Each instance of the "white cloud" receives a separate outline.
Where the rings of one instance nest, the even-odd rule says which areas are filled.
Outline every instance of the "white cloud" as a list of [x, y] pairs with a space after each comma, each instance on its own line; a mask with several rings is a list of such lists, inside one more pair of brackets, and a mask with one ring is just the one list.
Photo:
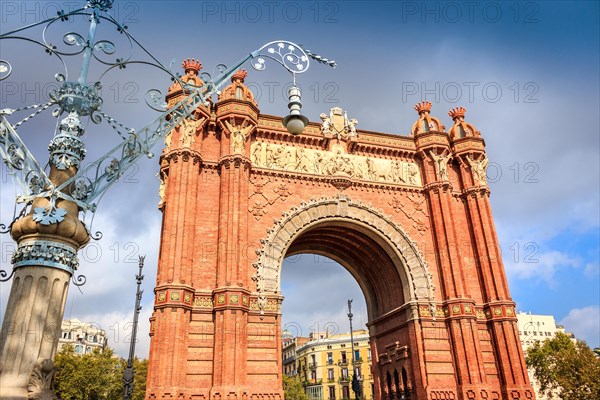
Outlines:
[[534, 279], [539, 281], [543, 281], [551, 287], [556, 284], [554, 277], [559, 268], [576, 268], [580, 266], [581, 262], [578, 258], [563, 252], [555, 251], [551, 251], [544, 253], [538, 255], [536, 249], [539, 249], [538, 245], [533, 243], [529, 246], [519, 244], [522, 242], [516, 242], [517, 246], [510, 246], [511, 254], [503, 254], [506, 272], [509, 278], [522, 279]]
[[576, 338], [585, 340], [591, 348], [598, 347], [600, 344], [600, 307], [597, 305], [587, 306], [587, 307], [571, 309], [566, 317], [561, 320], [560, 324], [564, 325], [567, 332], [571, 332], [575, 334]]

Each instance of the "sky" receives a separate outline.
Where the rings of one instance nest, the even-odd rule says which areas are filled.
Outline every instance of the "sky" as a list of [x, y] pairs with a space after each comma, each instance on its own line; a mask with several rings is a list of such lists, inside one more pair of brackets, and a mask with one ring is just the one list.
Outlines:
[[[297, 1], [220, 2], [216, 1], [115, 1], [113, 13], [156, 59], [178, 71], [183, 58], [199, 58], [209, 74], [219, 62], [230, 65], [271, 40], [290, 40], [338, 63], [335, 69], [314, 63], [297, 79], [303, 94], [303, 113], [312, 121], [319, 121], [319, 114], [340, 106], [359, 121], [358, 128], [407, 136], [417, 115], [413, 108], [421, 99], [433, 102], [432, 115], [439, 117], [448, 129], [452, 124], [447, 111], [460, 105], [467, 109], [466, 120], [481, 130], [490, 162], [488, 176], [494, 217], [512, 296], [520, 311], [549, 315], [592, 347], [600, 346], [600, 166], [599, 7], [597, 2], [545, 2]], [[148, 321], [152, 308], [161, 220], [158, 204], [158, 158], [142, 159], [102, 198], [91, 227], [104, 235], [80, 252], [81, 268], [77, 271], [87, 277], [87, 283], [79, 289], [71, 285], [64, 316], [96, 323], [108, 332], [109, 343], [121, 356], [126, 356], [133, 312], [138, 255], [146, 255], [144, 288], [137, 355], [148, 356]], [[323, 257], [304, 255], [287, 258], [282, 268], [283, 326], [296, 335], [306, 335], [312, 330], [348, 331], [346, 300], [352, 297], [355, 330], [367, 323], [365, 300], [356, 282], [344, 268]], [[31, 43], [0, 40], [0, 59], [11, 62], [13, 74], [0, 83], [0, 108], [17, 108], [48, 100], [48, 93], [57, 87], [54, 75], [65, 71], [59, 62]], [[165, 73], [149, 66], [131, 66], [110, 72], [102, 78], [103, 111], [127, 126], [140, 129], [157, 115], [145, 105], [145, 92], [156, 87], [164, 92], [171, 82]], [[282, 115], [287, 113], [286, 85], [291, 77], [279, 66], [271, 63], [263, 73], [248, 68], [247, 84], [253, 91], [263, 114]], [[81, 2], [54, 2], [1, 1], [0, 5], [0, 33], [56, 15], [57, 10], [73, 11]], [[18, 132], [42, 164], [57, 121], [47, 111], [21, 125]], [[87, 160], [93, 161], [121, 139], [105, 124], [89, 124], [86, 136]], [[0, 183], [0, 224], [12, 221], [15, 195], [10, 176], [2, 165]], [[60, 34], [85, 27], [85, 21], [69, 21], [49, 27], [46, 40], [61, 44]], [[115, 39], [118, 54], [128, 55], [129, 44], [106, 23], [101, 23], [98, 37]], [[2, 269], [8, 270], [15, 245], [8, 235], [0, 236]], [[0, 284], [0, 311], [3, 315], [11, 282]], [[74, 56], [67, 64], [70, 78], [77, 77], [80, 59]], [[90, 81], [97, 79], [103, 70], [97, 62], [90, 69]], [[28, 115], [22, 111], [9, 117], [14, 124]], [[140, 49], [132, 50], [134, 59], [149, 59]], [[41, 38], [41, 30], [30, 30], [28, 37]]]

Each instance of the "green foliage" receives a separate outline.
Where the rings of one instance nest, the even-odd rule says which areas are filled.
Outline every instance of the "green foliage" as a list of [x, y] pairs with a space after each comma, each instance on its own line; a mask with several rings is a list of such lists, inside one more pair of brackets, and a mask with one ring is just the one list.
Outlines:
[[284, 374], [283, 377], [283, 382], [284, 396], [285, 400], [308, 400], [308, 396], [305, 392], [302, 384], [298, 378], [290, 377]]
[[139, 360], [138, 358], [134, 358], [134, 388], [132, 396], [132, 400], [144, 400], [145, 397], [148, 368], [148, 359]]
[[537, 342], [527, 351], [526, 360], [528, 368], [533, 368], [535, 377], [539, 381], [542, 392], [557, 391], [563, 400], [579, 400], [600, 399], [600, 360], [584, 341], [573, 342], [566, 334], [558, 333], [554, 338], [541, 342]]
[[[75, 355], [73, 346], [69, 345], [63, 347], [56, 357], [55, 366], [57, 370], [54, 385], [57, 396], [63, 400], [119, 400], [123, 398], [123, 385], [122, 381], [123, 371], [126, 366], [126, 361], [115, 356], [111, 348], [106, 348], [102, 354], [98, 349], [86, 355]], [[134, 382], [133, 400], [144, 400], [145, 392], [147, 370], [147, 360], [140, 360], [136, 358], [134, 362], [135, 375]]]

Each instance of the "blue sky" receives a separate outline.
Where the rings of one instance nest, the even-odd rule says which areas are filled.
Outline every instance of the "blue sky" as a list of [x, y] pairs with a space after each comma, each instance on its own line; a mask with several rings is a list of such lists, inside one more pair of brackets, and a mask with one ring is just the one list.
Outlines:
[[[428, 2], [412, 1], [380, 2], [287, 2], [116, 1], [115, 15], [164, 64], [174, 59], [176, 70], [183, 58], [198, 57], [209, 73], [217, 63], [231, 64], [269, 40], [290, 40], [338, 62], [336, 70], [315, 64], [297, 79], [303, 91], [304, 113], [312, 120], [337, 105], [359, 120], [358, 128], [407, 135], [417, 116], [412, 106], [423, 99], [433, 102], [432, 113], [450, 127], [449, 109], [460, 105], [467, 108], [467, 119], [484, 134], [490, 163], [491, 202], [511, 290], [519, 310], [551, 315], [593, 346], [600, 346], [599, 205], [600, 180], [599, 7], [597, 2]], [[71, 287], [65, 315], [101, 324], [110, 334], [111, 343], [124, 355], [128, 346], [123, 340], [133, 307], [135, 256], [148, 254], [139, 352], [148, 353], [147, 319], [151, 311], [160, 223], [157, 201], [157, 160], [141, 160], [130, 176], [113, 188], [99, 206], [93, 228], [104, 231], [103, 241], [93, 243], [82, 255], [82, 271], [89, 279], [82, 293]], [[356, 283], [342, 267], [309, 254], [286, 262], [283, 269], [284, 322], [305, 334], [312, 328], [332, 323], [347, 331], [346, 298], [354, 298], [357, 325], [366, 322], [364, 300]], [[35, 46], [0, 43], [0, 57], [12, 63], [14, 74], [0, 84], [0, 108], [15, 108], [45, 99], [60, 65]], [[151, 88], [167, 89], [169, 82], [164, 74], [148, 68], [130, 67], [107, 75], [103, 85], [104, 111], [130, 126], [140, 128], [155, 115], [144, 104], [144, 93]], [[261, 113], [283, 115], [287, 112], [284, 84], [291, 80], [282, 68], [271, 64], [264, 73], [249, 69], [248, 83], [258, 99]], [[71, 11], [78, 2], [5, 2], [0, 3], [1, 32], [54, 15], [59, 7]], [[55, 119], [46, 115], [25, 124], [19, 131], [41, 161], [45, 158]], [[119, 139], [103, 126], [88, 127], [88, 160]], [[0, 221], [7, 223], [12, 217], [13, 189], [2, 170]], [[12, 243], [7, 235], [2, 236], [2, 268], [8, 268]], [[0, 310], [4, 310], [10, 284], [0, 284]], [[61, 33], [84, 25], [69, 21]], [[70, 68], [77, 73], [78, 58]]]

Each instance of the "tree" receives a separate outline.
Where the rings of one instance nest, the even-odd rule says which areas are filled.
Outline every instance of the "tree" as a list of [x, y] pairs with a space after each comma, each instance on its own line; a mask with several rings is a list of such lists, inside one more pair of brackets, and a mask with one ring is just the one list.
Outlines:
[[134, 359], [134, 388], [132, 396], [132, 400], [144, 400], [145, 397], [148, 368], [148, 359], [139, 360], [136, 356]]
[[55, 363], [57, 371], [55, 381], [55, 391], [59, 398], [66, 400], [110, 400], [119, 398], [122, 390], [122, 385], [117, 374], [120, 369], [119, 360], [110, 348], [106, 348], [101, 354], [100, 349], [95, 349], [90, 353], [79, 356], [75, 354], [72, 346], [64, 346], [58, 354]]
[[[115, 356], [111, 348], [107, 348], [101, 353], [98, 349], [83, 355], [75, 355], [73, 345], [65, 345], [57, 355], [55, 363], [56, 373], [54, 385], [56, 395], [63, 400], [119, 400], [123, 398], [123, 372], [126, 365], [126, 361]], [[132, 400], [143, 400], [145, 395], [147, 372], [147, 360], [141, 360], [134, 358], [134, 390], [132, 396]]]
[[308, 400], [308, 397], [304, 390], [302, 384], [299, 379], [288, 376], [284, 374], [283, 377], [283, 382], [284, 396], [285, 400]]
[[548, 394], [552, 391], [557, 391], [563, 400], [579, 400], [600, 399], [600, 361], [584, 341], [573, 342], [567, 335], [558, 332], [555, 337], [542, 342], [537, 342], [527, 351], [526, 360], [528, 368], [533, 368], [535, 377], [540, 384], [541, 391]]

